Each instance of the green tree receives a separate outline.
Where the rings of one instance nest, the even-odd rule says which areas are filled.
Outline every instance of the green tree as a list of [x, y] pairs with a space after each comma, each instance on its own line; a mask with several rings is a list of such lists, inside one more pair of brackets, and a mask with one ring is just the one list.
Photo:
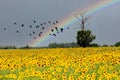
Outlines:
[[80, 30], [82, 31], [78, 31], [77, 34], [77, 44], [82, 47], [88, 47], [90, 44], [95, 38], [95, 36], [91, 34], [91, 31], [89, 30]]
[[94, 34], [93, 36], [91, 30], [87, 29], [84, 28], [87, 26], [89, 18], [90, 17], [86, 16], [86, 12], [82, 12], [80, 15], [80, 17], [76, 16], [76, 17], [79, 21], [81, 26], [81, 31], [80, 29], [77, 33], [77, 38], [76, 36], [77, 42], [77, 44], [82, 47], [88, 47], [90, 44], [96, 37]]
[[119, 47], [120, 45], [120, 41], [118, 42], [116, 42], [114, 46]]

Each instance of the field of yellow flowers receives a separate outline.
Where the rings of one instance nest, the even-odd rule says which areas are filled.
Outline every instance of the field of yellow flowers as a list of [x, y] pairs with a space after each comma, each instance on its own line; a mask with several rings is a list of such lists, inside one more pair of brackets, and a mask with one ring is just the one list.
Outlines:
[[108, 47], [104, 48], [100, 47], [98, 48], [66, 48], [48, 49], [34, 49], [26, 50], [28, 49], [22, 50], [23, 49], [9, 50], [0, 50], [0, 80], [120, 80], [120, 47]]

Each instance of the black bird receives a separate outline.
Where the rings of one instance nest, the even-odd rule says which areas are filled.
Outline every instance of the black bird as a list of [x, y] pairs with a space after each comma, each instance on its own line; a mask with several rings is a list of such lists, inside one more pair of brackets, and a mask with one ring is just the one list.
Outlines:
[[60, 28], [61, 32], [63, 32], [63, 28]]
[[41, 28], [44, 29], [44, 27]]
[[70, 29], [68, 26], [67, 29]]
[[42, 34], [42, 32], [39, 33]]
[[24, 27], [24, 24], [22, 24], [21, 27]]
[[36, 37], [33, 38], [36, 39]]
[[32, 28], [32, 25], [29, 25], [30, 28]]
[[35, 23], [36, 23], [35, 19], [34, 22]]
[[30, 32], [29, 36], [33, 35], [31, 34]]
[[53, 33], [53, 36], [55, 36], [57, 35]]
[[39, 25], [37, 25], [36, 28], [39, 28]]
[[55, 28], [57, 32], [58, 34], [59, 32], [57, 27], [56, 26]]
[[43, 25], [41, 24], [40, 24], [41, 26]]
[[39, 38], [41, 35], [42, 34], [39, 34]]
[[54, 25], [56, 24], [54, 23], [53, 23]]
[[54, 30], [55, 29], [51, 29], [52, 33]]
[[16, 21], [14, 24], [17, 25]]
[[45, 25], [46, 25], [45, 21], [44, 24]]
[[18, 29], [16, 32], [19, 33]]
[[58, 21], [55, 22], [58, 23]]
[[3, 28], [3, 30], [6, 30], [6, 28]]
[[35, 34], [34, 30], [33, 33], [34, 34]]
[[50, 23], [51, 23], [51, 21], [47, 21]]

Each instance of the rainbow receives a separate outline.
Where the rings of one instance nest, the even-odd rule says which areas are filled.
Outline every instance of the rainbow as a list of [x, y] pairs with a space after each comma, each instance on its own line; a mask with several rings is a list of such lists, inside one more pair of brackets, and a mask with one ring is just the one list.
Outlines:
[[[120, 3], [120, 0], [101, 0], [97, 3], [86, 7], [81, 10], [76, 11], [71, 14], [65, 18], [61, 20], [59, 24], [56, 26], [61, 27], [66, 27], [73, 24], [78, 21], [75, 16], [75, 14], [80, 12], [86, 9], [87, 9], [87, 15], [92, 16], [103, 10], [107, 10], [106, 9], [119, 3]], [[45, 31], [47, 32], [43, 35], [41, 35], [43, 36], [37, 39], [32, 41], [29, 45], [35, 47], [35, 46], [39, 46], [43, 43], [50, 39], [49, 34], [51, 30], [49, 29]], [[78, 17], [81, 15], [77, 15]]]

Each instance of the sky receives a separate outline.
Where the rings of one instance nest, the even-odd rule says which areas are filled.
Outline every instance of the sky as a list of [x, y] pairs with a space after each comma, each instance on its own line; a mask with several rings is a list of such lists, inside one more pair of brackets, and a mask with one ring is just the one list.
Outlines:
[[[33, 41], [35, 41], [34, 38], [35, 37], [37, 38], [40, 30], [35, 28], [36, 25], [46, 23], [46, 25], [44, 25], [44, 27], [48, 28], [43, 31], [43, 34], [47, 33], [47, 29], [51, 28], [51, 27], [55, 25], [51, 24], [49, 24], [48, 21], [51, 21], [51, 23], [58, 21], [59, 24], [61, 20], [67, 17], [71, 14], [75, 12], [77, 13], [78, 10], [83, 10], [83, 9], [88, 7], [91, 5], [97, 5], [97, 4], [99, 0], [0, 0], [0, 46], [13, 45], [19, 47], [23, 46], [28, 45], [32, 46]], [[102, 10], [101, 10], [94, 14], [94, 16], [90, 16], [90, 18], [88, 22], [90, 26], [86, 26], [86, 28], [92, 30], [92, 33], [96, 35], [96, 39], [93, 42], [100, 44], [107, 44], [112, 45], [116, 43], [118, 41], [120, 41], [120, 35], [119, 37], [120, 31], [119, 32], [120, 28], [120, 5], [118, 4], [116, 4]], [[58, 34], [57, 35], [56, 37], [52, 36], [51, 35], [49, 39], [45, 39], [42, 43], [37, 45], [38, 46], [46, 46], [50, 43], [55, 43], [53, 42], [61, 43], [72, 42], [76, 42], [77, 27], [80, 27], [79, 23], [77, 21], [75, 24], [69, 25], [70, 29], [69, 30], [65, 28], [63, 32]], [[31, 25], [34, 27], [32, 29], [28, 27]], [[32, 33], [34, 30], [36, 34], [33, 35]], [[31, 32], [32, 36], [28, 36]], [[21, 27], [22, 24], [24, 24], [24, 27]], [[35, 19], [36, 23], [33, 22]], [[19, 33], [16, 32], [18, 29]], [[16, 23], [17, 23], [17, 25], [13, 24]], [[3, 29], [6, 28], [6, 30]], [[103, 1], [105, 0], [100, 0]]]

